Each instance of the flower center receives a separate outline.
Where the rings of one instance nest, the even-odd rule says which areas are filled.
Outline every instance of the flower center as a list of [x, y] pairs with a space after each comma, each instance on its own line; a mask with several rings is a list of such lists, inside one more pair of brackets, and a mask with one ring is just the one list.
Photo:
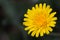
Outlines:
[[[44, 15], [36, 15], [34, 19], [34, 24], [38, 26], [42, 26], [43, 25], [44, 27], [46, 24], [46, 19]], [[45, 25], [44, 25], [44, 24], [45, 24]]]

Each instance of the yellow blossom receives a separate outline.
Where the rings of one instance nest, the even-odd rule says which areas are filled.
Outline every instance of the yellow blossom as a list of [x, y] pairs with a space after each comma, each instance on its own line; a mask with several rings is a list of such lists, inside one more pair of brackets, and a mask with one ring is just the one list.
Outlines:
[[31, 10], [29, 8], [26, 14], [24, 14], [24, 18], [25, 16], [23, 24], [24, 25], [26, 26], [25, 30], [29, 32], [27, 33], [32, 35], [30, 36], [34, 36], [39, 37], [39, 35], [42, 36], [44, 36], [44, 34], [48, 34], [53, 31], [52, 27], [55, 27], [56, 21], [57, 19], [58, 18], [53, 16], [57, 13], [56, 12], [52, 12], [52, 8], [50, 8], [50, 5], [46, 5], [46, 3], [42, 4], [40, 2], [39, 6], [37, 3], [34, 8], [33, 6]]

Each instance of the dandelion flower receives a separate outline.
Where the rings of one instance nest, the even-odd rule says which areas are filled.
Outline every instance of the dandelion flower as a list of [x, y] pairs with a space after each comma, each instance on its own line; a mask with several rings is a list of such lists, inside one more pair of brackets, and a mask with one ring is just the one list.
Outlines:
[[57, 17], [54, 17], [56, 13], [57, 12], [52, 12], [52, 8], [50, 8], [50, 5], [46, 5], [46, 3], [42, 4], [40, 2], [39, 6], [37, 3], [34, 8], [33, 6], [31, 10], [29, 9], [28, 9], [26, 14], [24, 14], [24, 18], [25, 16], [24, 20], [23, 25], [27, 26], [25, 28], [26, 32], [27, 30], [29, 35], [30, 33], [32, 37], [33, 36], [34, 38], [34, 36], [39, 37], [39, 35], [42, 36], [44, 36], [44, 34], [48, 34], [47, 35], [54, 30], [52, 28], [53, 26], [54, 28], [56, 23]]

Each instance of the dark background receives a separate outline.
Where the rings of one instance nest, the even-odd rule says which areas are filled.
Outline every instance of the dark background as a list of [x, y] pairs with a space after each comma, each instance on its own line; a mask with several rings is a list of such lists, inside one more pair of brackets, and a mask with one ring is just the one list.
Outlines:
[[[60, 40], [60, 0], [0, 0], [0, 40]], [[34, 37], [30, 37], [32, 36], [28, 35], [26, 31], [24, 31], [24, 27], [26, 26], [23, 26], [22, 21], [23, 23], [24, 13], [28, 12], [27, 11], [27, 9], [31, 9], [34, 5], [35, 7], [35, 4], [39, 4], [40, 3], [45, 3], [50, 5], [54, 12], [55, 11], [58, 13], [54, 16], [57, 16], [58, 19], [57, 22], [56, 26], [57, 27], [53, 28], [54, 29], [52, 33], [49, 35], [45, 35], [42, 37], [37, 37], [39, 38]]]

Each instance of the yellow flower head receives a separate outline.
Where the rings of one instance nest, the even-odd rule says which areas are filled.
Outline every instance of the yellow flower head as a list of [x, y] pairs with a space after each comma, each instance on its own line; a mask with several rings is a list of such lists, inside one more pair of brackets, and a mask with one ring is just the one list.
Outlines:
[[40, 34], [40, 36], [44, 36], [44, 34], [48, 34], [53, 31], [52, 27], [55, 27], [56, 22], [55, 22], [57, 19], [58, 18], [53, 16], [57, 13], [55, 12], [51, 12], [52, 10], [52, 8], [50, 8], [50, 5], [47, 5], [47, 7], [45, 2], [42, 6], [41, 2], [39, 5], [37, 3], [34, 8], [33, 6], [31, 11], [29, 8], [26, 15], [25, 13], [24, 16], [25, 17], [24, 20], [25, 22], [22, 23], [26, 26], [25, 30], [29, 32], [27, 33], [32, 35], [30, 36], [34, 36], [38, 37]]

